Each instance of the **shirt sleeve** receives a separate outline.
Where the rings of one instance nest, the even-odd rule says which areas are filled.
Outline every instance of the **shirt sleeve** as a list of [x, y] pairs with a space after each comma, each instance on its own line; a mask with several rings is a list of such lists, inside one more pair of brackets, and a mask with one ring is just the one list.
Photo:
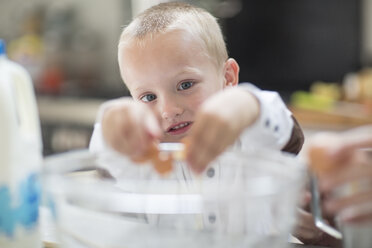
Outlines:
[[94, 126], [93, 132], [90, 140], [89, 147], [89, 151], [93, 153], [98, 153], [103, 151], [107, 149], [107, 146], [104, 140], [102, 135], [101, 124], [99, 123], [95, 123]]
[[294, 121], [292, 117], [292, 114], [288, 109], [277, 92], [260, 90], [260, 89], [253, 85], [248, 83], [243, 83], [238, 86], [248, 91], [256, 97], [260, 106], [260, 113], [258, 119], [248, 128], [243, 132], [240, 138], [240, 145], [242, 149], [262, 146], [266, 148], [270, 148], [280, 150], [286, 146], [291, 137]]

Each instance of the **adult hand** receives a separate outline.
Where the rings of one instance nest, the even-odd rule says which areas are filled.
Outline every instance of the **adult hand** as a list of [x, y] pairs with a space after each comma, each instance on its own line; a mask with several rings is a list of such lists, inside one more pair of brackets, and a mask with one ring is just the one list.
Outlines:
[[[354, 222], [372, 221], [372, 160], [371, 151], [367, 151], [372, 147], [372, 125], [360, 128], [354, 129], [347, 132], [338, 134], [334, 133], [323, 133], [316, 136], [310, 143], [309, 151], [314, 150], [321, 151], [322, 155], [313, 160], [311, 164], [319, 164], [314, 167], [318, 168], [319, 185], [321, 192], [329, 196], [323, 200], [325, 212], [338, 216], [341, 221]], [[321, 167], [328, 168], [322, 172]], [[319, 163], [315, 160], [321, 160]]]
[[341, 247], [341, 241], [334, 238], [325, 233], [316, 227], [312, 213], [309, 211], [310, 207], [309, 206], [311, 199], [311, 194], [308, 190], [302, 194], [302, 199], [300, 204], [300, 208], [297, 209], [297, 216], [294, 228], [292, 234], [296, 238], [303, 243], [309, 245], [320, 245], [332, 247]]

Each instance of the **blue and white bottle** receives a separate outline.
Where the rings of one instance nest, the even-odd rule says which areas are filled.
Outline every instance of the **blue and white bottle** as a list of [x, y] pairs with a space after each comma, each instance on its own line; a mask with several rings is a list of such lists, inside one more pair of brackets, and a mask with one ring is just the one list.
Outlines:
[[0, 39], [0, 248], [38, 248], [42, 247], [39, 224], [39, 205], [41, 198], [41, 190], [39, 178], [39, 174], [42, 162], [42, 149], [41, 134], [36, 102], [32, 81], [27, 71], [21, 66], [7, 59], [5, 51], [5, 43]]

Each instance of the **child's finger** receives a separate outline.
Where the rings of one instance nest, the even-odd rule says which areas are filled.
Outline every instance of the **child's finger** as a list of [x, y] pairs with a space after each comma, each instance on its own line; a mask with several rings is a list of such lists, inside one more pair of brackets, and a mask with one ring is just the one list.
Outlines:
[[202, 113], [197, 120], [191, 135], [193, 139], [192, 140], [194, 145], [191, 145], [191, 150], [188, 155], [189, 161], [192, 167], [197, 168], [198, 172], [204, 170], [208, 164], [218, 156], [230, 145], [235, 141], [239, 134], [230, 124], [229, 122], [216, 115], [207, 113]]
[[127, 151], [129, 156], [135, 161], [142, 160], [154, 140], [161, 136], [161, 132], [159, 124], [151, 110], [146, 106], [141, 104], [137, 104], [132, 108], [128, 111], [129, 113], [127, 118], [125, 127], [127, 132], [126, 137]]
[[206, 163], [202, 160], [204, 160], [202, 156], [204, 156], [206, 152], [205, 148], [206, 148], [207, 144], [204, 143], [204, 139], [202, 137], [203, 133], [202, 135], [201, 131], [199, 135], [199, 131], [195, 132], [190, 136], [188, 148], [186, 155], [186, 160], [189, 165], [194, 172], [199, 174], [200, 173], [204, 170], [204, 165]]
[[151, 136], [159, 139], [163, 134], [159, 122], [156, 118], [154, 114], [152, 113], [146, 112], [144, 118], [144, 125], [146, 129], [146, 130]]
[[150, 136], [146, 133], [146, 129], [141, 124], [137, 124], [137, 126], [131, 126], [130, 130], [130, 134], [126, 137], [128, 137], [127, 143], [129, 144], [129, 155], [132, 157], [142, 157], [146, 150], [147, 150], [150, 143]]
[[139, 131], [133, 127], [135, 127], [135, 123], [132, 118], [127, 118], [124, 116], [121, 118], [125, 118], [125, 122], [122, 123], [121, 128], [121, 129], [118, 136], [116, 137], [116, 141], [115, 148], [120, 152], [127, 155], [130, 155], [140, 149], [140, 142], [141, 142], [138, 137], [139, 136], [138, 132]]
[[212, 125], [213, 120], [203, 117], [202, 117], [196, 121], [190, 136], [190, 144], [188, 147], [187, 156], [187, 160], [192, 168], [195, 172], [200, 173], [205, 169], [209, 162], [215, 158], [218, 155], [220, 143], [216, 141], [216, 132], [219, 126], [215, 125]]
[[[117, 151], [124, 154], [127, 154], [126, 139], [126, 130], [124, 125], [123, 127], [123, 118], [126, 114], [121, 115], [117, 114], [114, 113], [113, 115], [109, 116], [102, 122], [103, 128], [103, 133], [105, 141], [113, 148]], [[110, 128], [111, 126], [112, 124], [112, 128]]]

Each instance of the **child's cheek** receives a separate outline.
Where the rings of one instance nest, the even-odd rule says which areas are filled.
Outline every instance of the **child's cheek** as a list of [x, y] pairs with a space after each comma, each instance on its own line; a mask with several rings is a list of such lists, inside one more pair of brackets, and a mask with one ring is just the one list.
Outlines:
[[192, 107], [194, 111], [197, 111], [199, 108], [205, 101], [209, 96], [210, 95], [200, 93], [196, 95], [192, 98], [190, 102], [190, 106]]

